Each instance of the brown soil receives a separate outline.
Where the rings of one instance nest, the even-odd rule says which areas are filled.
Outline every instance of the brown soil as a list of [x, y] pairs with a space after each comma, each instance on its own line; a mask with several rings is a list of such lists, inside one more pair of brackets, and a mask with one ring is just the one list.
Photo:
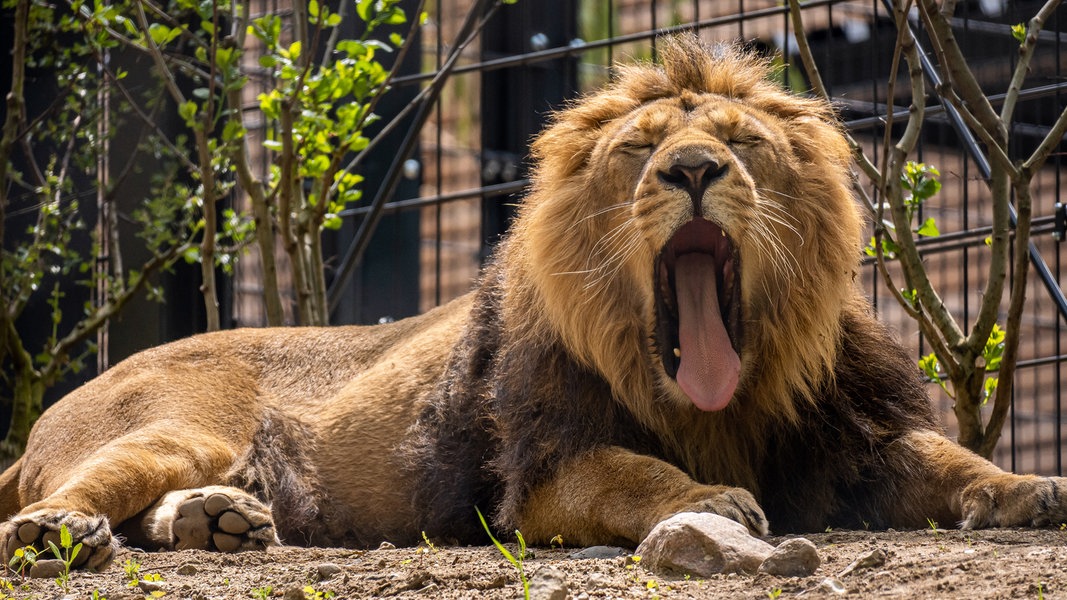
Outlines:
[[[1067, 598], [1067, 530], [997, 530], [977, 531], [833, 532], [805, 536], [817, 545], [823, 564], [813, 576], [798, 578], [735, 574], [685, 579], [652, 573], [624, 557], [599, 559], [569, 559], [574, 549], [535, 549], [523, 568], [537, 582], [553, 569], [562, 574], [569, 598], [787, 598], [868, 597], [889, 598]], [[517, 571], [492, 547], [424, 547], [363, 551], [288, 547], [230, 555], [198, 551], [146, 553], [124, 549], [105, 573], [72, 573], [67, 594], [52, 579], [8, 580], [13, 588], [3, 591], [16, 598], [92, 598], [94, 593], [112, 600], [152, 597], [205, 599], [218, 598], [351, 598], [522, 598], [522, 587]], [[883, 549], [888, 557], [883, 565], [840, 575], [854, 561], [876, 549]], [[139, 562], [139, 578], [159, 580], [132, 586], [124, 566]]]

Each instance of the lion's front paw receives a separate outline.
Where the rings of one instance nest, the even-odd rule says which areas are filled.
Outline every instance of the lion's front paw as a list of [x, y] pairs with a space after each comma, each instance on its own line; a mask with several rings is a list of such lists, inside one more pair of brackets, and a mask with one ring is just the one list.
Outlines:
[[961, 505], [963, 519], [960, 527], [971, 528], [1025, 526], [1041, 526], [1067, 522], [1067, 479], [1056, 477], [1042, 477], [1005, 474], [1001, 476], [984, 479], [968, 485], [963, 491]]
[[162, 499], [154, 517], [155, 522], [151, 526], [159, 530], [169, 530], [172, 549], [199, 549], [229, 552], [264, 549], [268, 546], [279, 544], [270, 509], [257, 499], [239, 489], [219, 486], [170, 492]]
[[[91, 516], [72, 511], [40, 510], [31, 513], [17, 515], [0, 525], [0, 557], [8, 567], [17, 549], [31, 546], [41, 560], [56, 558], [69, 559], [72, 553], [71, 567], [101, 571], [111, 563], [119, 544], [113, 537], [106, 517], [99, 515]], [[64, 525], [72, 537], [69, 549], [63, 546], [60, 535]], [[63, 556], [54, 557], [49, 542], [55, 545]], [[79, 544], [81, 548], [73, 555], [73, 548]], [[18, 568], [17, 560], [13, 568]]]
[[721, 487], [716, 486], [701, 494], [703, 498], [693, 500], [678, 512], [696, 512], [713, 513], [733, 520], [747, 527], [753, 535], [762, 537], [768, 534], [769, 528], [768, 522], [761, 508], [751, 493], [745, 489], [733, 487]]

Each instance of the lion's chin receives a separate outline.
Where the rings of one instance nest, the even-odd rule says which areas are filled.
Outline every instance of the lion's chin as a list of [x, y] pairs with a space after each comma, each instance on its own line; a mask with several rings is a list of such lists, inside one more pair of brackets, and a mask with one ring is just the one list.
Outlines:
[[708, 220], [697, 218], [680, 228], [666, 244], [657, 260], [655, 277], [657, 324], [656, 336], [664, 369], [696, 407], [705, 411], [721, 410], [728, 405], [738, 385], [741, 367], [738, 350], [740, 317], [739, 261], [734, 245], [721, 227]]

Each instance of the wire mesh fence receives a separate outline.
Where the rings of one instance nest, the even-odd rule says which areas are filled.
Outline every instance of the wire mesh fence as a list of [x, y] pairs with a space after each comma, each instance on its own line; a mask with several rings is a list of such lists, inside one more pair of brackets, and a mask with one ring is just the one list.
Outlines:
[[[426, 310], [467, 292], [509, 220], [527, 182], [526, 146], [553, 109], [608, 80], [616, 63], [655, 59], [658, 35], [689, 29], [707, 40], [738, 40], [780, 62], [783, 83], [802, 94], [809, 88], [799, 61], [786, 6], [766, 0], [552, 0], [522, 2], [497, 11], [481, 0], [429, 0], [418, 65], [394, 83], [397, 90], [422, 88], [436, 76], [457, 44], [469, 41], [461, 34], [470, 14], [485, 18], [483, 31], [465, 46], [423, 123], [410, 123], [419, 145], [408, 155], [387, 157], [406, 184], [394, 194], [348, 209], [331, 266], [339, 304], [347, 306], [334, 321], [372, 322]], [[1064, 144], [1034, 181], [1034, 223], [1028, 297], [1012, 411], [994, 461], [1007, 469], [1048, 474], [1064, 474], [1063, 342], [1067, 308], [1061, 283], [1063, 267], [1061, 189]], [[943, 189], [921, 209], [936, 218], [941, 234], [922, 243], [927, 269], [948, 306], [966, 323], [974, 317], [989, 256], [985, 242], [991, 223], [983, 160], [947, 112], [932, 105], [916, 159], [939, 168]], [[807, 33], [818, 65], [847, 127], [871, 152], [882, 144], [888, 115], [907, 115], [909, 87], [898, 84], [894, 97], [887, 97], [896, 30], [881, 0], [811, 0], [803, 4]], [[1030, 1], [982, 0], [962, 2], [954, 25], [972, 68], [995, 102], [1006, 87], [1018, 52], [1010, 27], [1028, 19], [1042, 4]], [[1042, 139], [1067, 102], [1066, 53], [1067, 20], [1061, 9], [1046, 24], [1020, 103], [1013, 132], [1020, 157]], [[888, 294], [870, 261], [860, 277], [881, 316], [919, 356], [930, 351], [913, 323]], [[247, 263], [235, 286], [234, 310], [237, 323], [257, 324], [254, 263]], [[929, 390], [943, 413], [947, 429], [954, 430], [951, 398], [934, 383]], [[372, 240], [362, 240], [357, 232], [361, 223], [385, 215]], [[367, 242], [367, 252], [350, 265], [354, 246]], [[387, 297], [383, 304], [364, 300], [374, 294]], [[354, 266], [352, 281], [342, 275]]]

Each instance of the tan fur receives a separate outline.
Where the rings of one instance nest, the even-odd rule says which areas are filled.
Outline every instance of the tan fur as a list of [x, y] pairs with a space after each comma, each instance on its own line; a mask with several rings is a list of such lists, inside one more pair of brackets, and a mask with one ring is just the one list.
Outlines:
[[[115, 549], [110, 527], [147, 546], [229, 548], [284, 543], [372, 546], [383, 540], [413, 544], [422, 532], [467, 542], [482, 541], [473, 508], [490, 513], [501, 528], [519, 527], [534, 544], [561, 534], [570, 544], [638, 543], [657, 522], [680, 511], [710, 511], [736, 519], [758, 535], [774, 529], [799, 532], [833, 526], [926, 526], [926, 518], [968, 526], [1039, 525], [1067, 518], [1062, 480], [1011, 475], [955, 445], [941, 434], [911, 359], [874, 319], [854, 284], [862, 222], [849, 191], [849, 151], [828, 104], [787, 94], [769, 80], [768, 64], [729, 46], [708, 47], [685, 35], [662, 44], [663, 66], [623, 66], [616, 82], [561, 111], [532, 147], [537, 166], [530, 193], [510, 235], [474, 293], [419, 317], [377, 327], [241, 330], [194, 337], [135, 355], [49, 408], [33, 431], [25, 457], [0, 477], [0, 507], [14, 516], [0, 526], [0, 556], [65, 524], [91, 548], [87, 566], [105, 567]], [[718, 224], [736, 247], [740, 267], [740, 382], [728, 406], [716, 412], [699, 411], [665, 370], [656, 345], [656, 260], [672, 235], [697, 216]], [[223, 526], [198, 506], [218, 492], [254, 530], [235, 541], [210, 542]], [[675, 166], [708, 158], [725, 167], [696, 197], [663, 178]]]

